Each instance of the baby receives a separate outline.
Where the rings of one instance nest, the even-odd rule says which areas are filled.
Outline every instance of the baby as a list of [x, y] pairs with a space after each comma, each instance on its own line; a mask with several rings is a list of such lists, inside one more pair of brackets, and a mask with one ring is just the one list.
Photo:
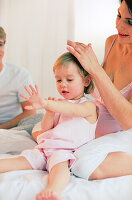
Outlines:
[[73, 153], [77, 148], [91, 140], [95, 139], [95, 130], [97, 122], [97, 110], [96, 105], [83, 95], [86, 93], [90, 93], [93, 88], [93, 83], [91, 78], [89, 74], [83, 68], [75, 57], [70, 53], [65, 53], [58, 58], [54, 65], [53, 69], [55, 76], [57, 89], [59, 93], [64, 99], [62, 100], [56, 100], [53, 98], [44, 99], [40, 96], [37, 85], [34, 89], [31, 85], [29, 90], [26, 86], [25, 88], [30, 97], [20, 95], [28, 101], [32, 103], [32, 106], [28, 106], [27, 109], [45, 109], [46, 112], [41, 122], [41, 126], [42, 130], [40, 135], [37, 135], [37, 141], [38, 145], [32, 150], [26, 150], [21, 153], [21, 155], [16, 158], [4, 159], [0, 160], [0, 172], [3, 172], [15, 170], [25, 170], [30, 169], [48, 170], [49, 172], [48, 182], [46, 188], [42, 191], [36, 196], [36, 200], [61, 200], [61, 193], [64, 188], [68, 183], [70, 179], [70, 170], [72, 166], [76, 159]]

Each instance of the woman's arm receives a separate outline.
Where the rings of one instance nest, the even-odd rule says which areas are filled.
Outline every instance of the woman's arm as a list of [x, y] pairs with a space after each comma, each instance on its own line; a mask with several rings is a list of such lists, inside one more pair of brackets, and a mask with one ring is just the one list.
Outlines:
[[124, 130], [132, 128], [132, 104], [126, 100], [113, 84], [110, 79], [102, 68], [99, 64], [90, 44], [89, 45], [85, 45], [81, 43], [77, 43], [70, 41], [67, 42], [68, 46], [67, 48], [69, 52], [70, 52], [77, 58], [86, 71], [88, 71], [92, 76], [106, 107], [111, 114]]
[[106, 107], [113, 117], [120, 125], [124, 130], [132, 128], [132, 101], [127, 101], [123, 96], [116, 88], [113, 84], [110, 79], [102, 68], [99, 66], [93, 77], [96, 85], [103, 100]]

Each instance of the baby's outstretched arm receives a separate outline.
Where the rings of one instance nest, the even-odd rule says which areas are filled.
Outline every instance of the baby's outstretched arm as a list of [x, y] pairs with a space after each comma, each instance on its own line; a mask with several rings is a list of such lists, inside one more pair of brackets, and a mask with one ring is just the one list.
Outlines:
[[29, 101], [33, 104], [33, 107], [37, 109], [38, 109], [42, 108], [48, 111], [56, 113], [64, 114], [69, 116], [78, 117], [82, 117], [86, 118], [91, 121], [92, 118], [92, 121], [96, 121], [97, 117], [96, 109], [96, 105], [93, 103], [89, 101], [83, 102], [85, 103], [75, 103], [64, 101], [53, 100], [43, 99], [40, 97], [37, 86], [35, 86], [36, 90], [34, 89], [30, 86], [31, 92], [25, 88], [30, 96], [29, 98], [27, 97], [24, 98]]
[[54, 112], [67, 115], [68, 116], [76, 117], [80, 117], [87, 118], [87, 120], [92, 122], [94, 123], [97, 119], [96, 105], [92, 102], [88, 101], [81, 103], [75, 103], [64, 101], [60, 101], [56, 100], [56, 101], [49, 100], [49, 101], [44, 100], [45, 102], [44, 104], [45, 108]]

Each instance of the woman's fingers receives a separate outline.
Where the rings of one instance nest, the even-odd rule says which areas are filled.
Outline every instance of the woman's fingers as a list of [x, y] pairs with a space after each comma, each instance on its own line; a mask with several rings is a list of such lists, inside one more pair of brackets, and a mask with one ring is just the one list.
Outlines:
[[67, 40], [67, 45], [71, 46], [73, 49], [75, 46], [75, 42], [73, 42], [69, 40]]
[[78, 59], [79, 59], [80, 54], [79, 53], [69, 46], [67, 46], [67, 50], [72, 54]]
[[68, 39], [67, 44], [68, 46], [73, 48], [75, 50], [80, 51], [84, 51], [86, 48], [91, 47], [91, 43], [90, 43], [87, 45], [84, 44], [79, 42], [73, 42], [69, 40]]
[[80, 47], [80, 50], [84, 51], [84, 49], [88, 46], [82, 43], [76, 42], [75, 43], [75, 49], [79, 49]]
[[68, 40], [67, 43], [68, 47], [67, 45], [67, 50], [71, 53], [78, 59], [80, 58], [80, 56], [84, 54], [87, 49], [88, 51], [89, 46], [90, 48], [91, 46], [90, 42], [88, 45], [86, 45], [82, 43], [77, 42], [73, 42]]
[[67, 45], [67, 50], [71, 53], [77, 58], [79, 57], [79, 53], [76, 48], [77, 44], [76, 46], [76, 43], [69, 40], [67, 42], [68, 47]]
[[91, 47], [93, 45], [90, 43], [86, 46]]
[[74, 47], [75, 51], [76, 51], [80, 54], [82, 54], [84, 51], [86, 47], [78, 43], [75, 44], [75, 49]]
[[75, 56], [78, 60], [82, 66], [85, 70], [92, 74], [93, 73], [95, 72], [96, 68], [99, 64], [95, 54], [92, 48], [90, 43], [87, 45], [86, 45], [82, 43], [77, 42], [73, 42], [68, 40], [67, 43], [68, 47], [67, 45], [67, 50]]

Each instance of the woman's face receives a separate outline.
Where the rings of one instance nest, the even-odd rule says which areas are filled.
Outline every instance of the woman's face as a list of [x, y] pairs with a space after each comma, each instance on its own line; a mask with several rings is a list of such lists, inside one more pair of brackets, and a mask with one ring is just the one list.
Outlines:
[[132, 15], [129, 13], [127, 5], [125, 1], [126, 0], [123, 0], [123, 1], [121, 5], [118, 10], [118, 14], [116, 20], [116, 26], [118, 33], [118, 39], [119, 43], [124, 44], [132, 44]]

